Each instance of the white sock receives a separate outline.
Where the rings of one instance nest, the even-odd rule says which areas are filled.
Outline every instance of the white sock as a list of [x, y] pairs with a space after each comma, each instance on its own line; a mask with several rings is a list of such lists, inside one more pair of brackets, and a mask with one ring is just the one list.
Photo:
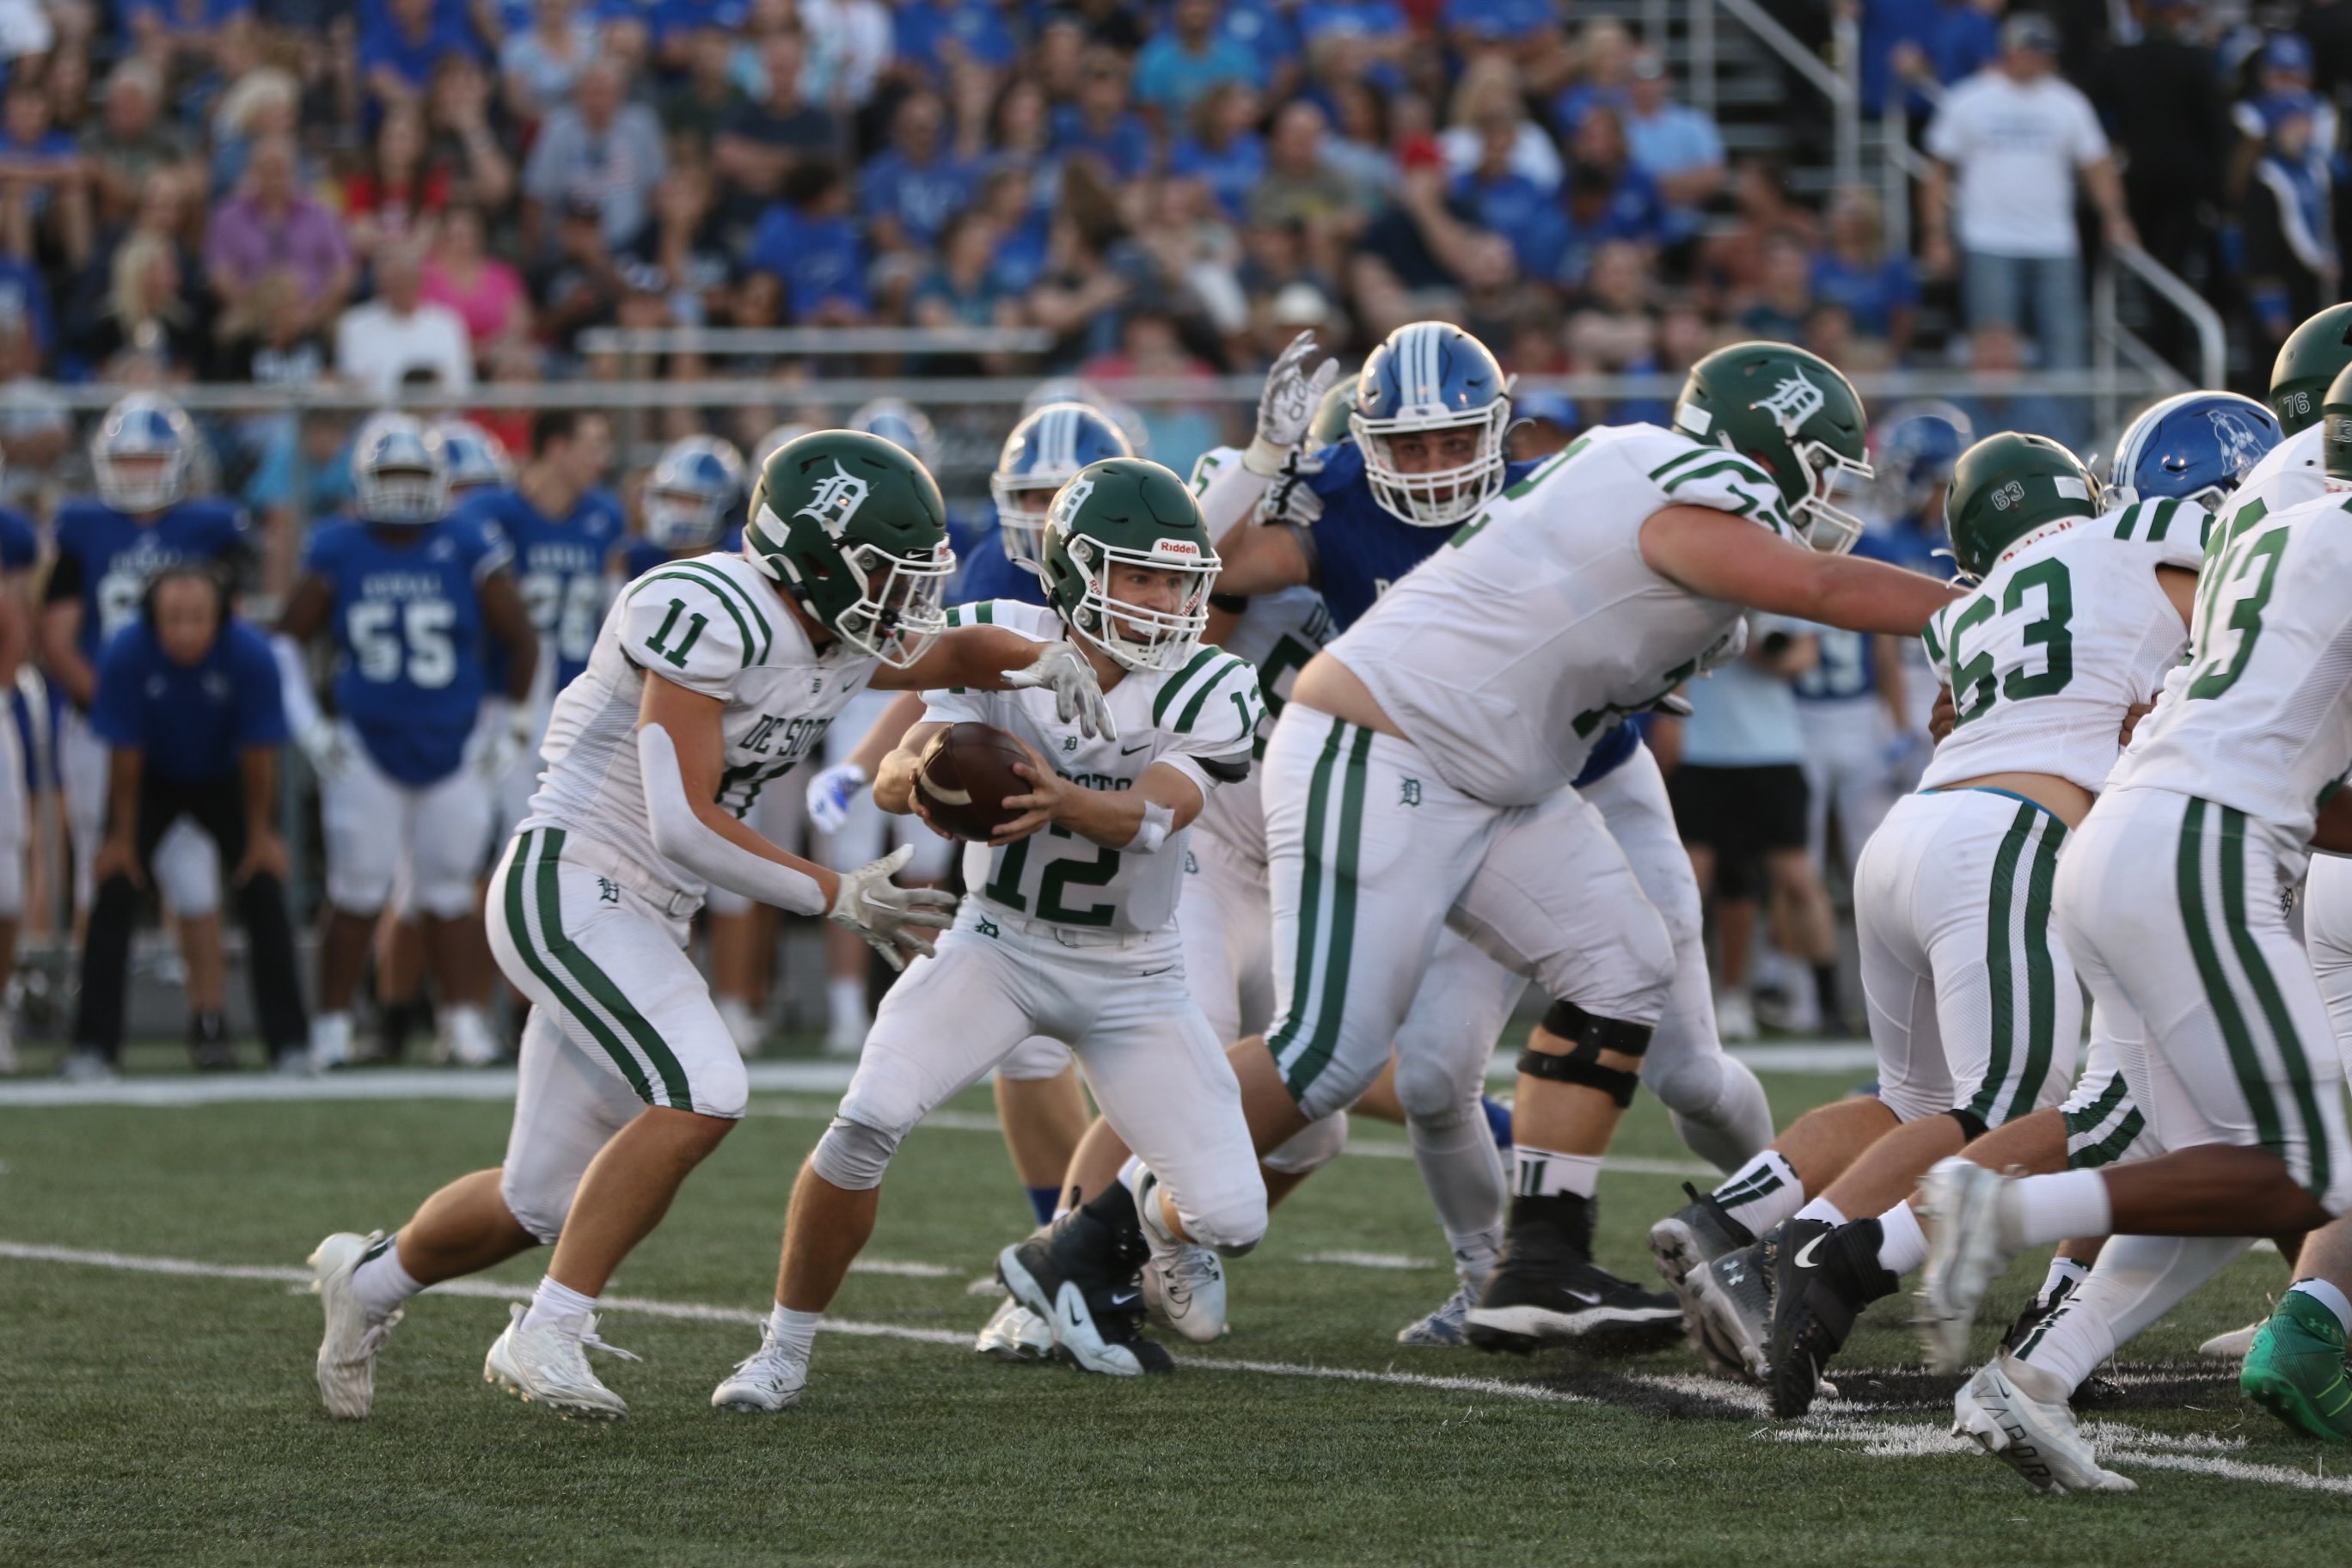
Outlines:
[[1767, 1149], [1747, 1163], [1711, 1194], [1737, 1220], [1757, 1235], [1795, 1214], [1805, 1203], [1804, 1186], [1792, 1167], [1777, 1151]]
[[520, 1326], [525, 1330], [551, 1329], [576, 1339], [586, 1333], [597, 1300], [564, 1286], [551, 1277], [542, 1277]]
[[814, 1334], [824, 1317], [823, 1311], [807, 1312], [790, 1310], [778, 1303], [772, 1307], [763, 1330], [766, 1341], [785, 1351], [791, 1358], [805, 1364], [809, 1358]]
[[2037, 1302], [2046, 1307], [2079, 1289], [2089, 1274], [2091, 1267], [2076, 1259], [2061, 1255], [2053, 1258], [2036, 1298]]
[[2309, 1279], [2295, 1283], [2291, 1289], [2293, 1293], [2305, 1294], [2321, 1302], [2334, 1314], [2340, 1327], [2352, 1329], [2352, 1302], [2342, 1289], [2324, 1279]]
[[381, 1252], [360, 1264], [352, 1274], [352, 1289], [365, 1311], [373, 1318], [385, 1318], [425, 1288], [408, 1274], [399, 1260], [395, 1237], [386, 1238]]
[[1514, 1194], [1527, 1198], [1569, 1194], [1590, 1198], [1594, 1194], [1602, 1161], [1601, 1156], [1557, 1152], [1519, 1143], [1515, 1146]]
[[2104, 1237], [2111, 1232], [2111, 1207], [2104, 1178], [2096, 1169], [2024, 1177], [2007, 1184], [1998, 1198], [1997, 1218], [2002, 1241], [2013, 1250], [2081, 1238]]
[[1832, 1226], [1841, 1226], [1848, 1222], [1847, 1217], [1838, 1207], [1823, 1197], [1816, 1197], [1805, 1204], [1793, 1217], [1797, 1219], [1823, 1221]]
[[1881, 1266], [1900, 1278], [1925, 1265], [1930, 1246], [1915, 1212], [1907, 1202], [1899, 1202], [1879, 1216], [1883, 1235], [1877, 1257]]
[[2059, 1304], [2026, 1341], [2018, 1358], [2056, 1374], [2069, 1394], [2106, 1359], [2250, 1247], [2249, 1238], [2120, 1237], [2111, 1239], [2084, 1283]]
[[860, 977], [835, 977], [829, 981], [827, 989], [829, 1018], [835, 1031], [839, 1032], [845, 1021], [856, 1020], [862, 1030], [868, 1016], [866, 982]]

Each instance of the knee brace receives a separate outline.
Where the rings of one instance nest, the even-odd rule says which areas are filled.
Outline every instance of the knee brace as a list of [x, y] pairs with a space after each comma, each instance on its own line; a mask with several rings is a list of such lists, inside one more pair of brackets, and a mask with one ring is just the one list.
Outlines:
[[878, 1186], [902, 1136], [836, 1116], [808, 1158], [810, 1169], [834, 1186], [851, 1191], [867, 1191]]
[[1330, 1163], [1343, 1151], [1348, 1136], [1348, 1116], [1340, 1110], [1313, 1122], [1282, 1144], [1261, 1158], [1261, 1163], [1268, 1169], [1288, 1174], [1306, 1175]]
[[1517, 1065], [1519, 1072], [1549, 1080], [1579, 1084], [1605, 1092], [1620, 1108], [1629, 1107], [1640, 1082], [1638, 1072], [1603, 1066], [1599, 1059], [1603, 1051], [1641, 1058], [1647, 1051], [1653, 1026], [1593, 1016], [1570, 1001], [1555, 1001], [1541, 1020], [1545, 1030], [1574, 1043], [1574, 1050], [1562, 1055], [1523, 1049]]

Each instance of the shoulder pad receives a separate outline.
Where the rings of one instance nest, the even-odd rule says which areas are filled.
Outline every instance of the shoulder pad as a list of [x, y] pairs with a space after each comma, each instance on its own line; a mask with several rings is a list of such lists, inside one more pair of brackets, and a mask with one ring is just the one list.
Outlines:
[[725, 698], [741, 670], [767, 661], [775, 633], [765, 611], [741, 584], [697, 561], [670, 563], [632, 584], [617, 628], [622, 652], [640, 668], [706, 695]]

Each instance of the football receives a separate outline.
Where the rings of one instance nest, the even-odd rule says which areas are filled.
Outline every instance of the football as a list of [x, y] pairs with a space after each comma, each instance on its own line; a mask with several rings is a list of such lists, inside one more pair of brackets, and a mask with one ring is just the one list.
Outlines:
[[1005, 798], [1030, 794], [1030, 784], [1013, 771], [1013, 763], [1027, 762], [1027, 754], [1010, 733], [985, 724], [969, 721], [953, 724], [932, 741], [918, 765], [916, 786], [933, 822], [961, 838], [985, 842], [999, 826], [1021, 814], [1002, 805]]

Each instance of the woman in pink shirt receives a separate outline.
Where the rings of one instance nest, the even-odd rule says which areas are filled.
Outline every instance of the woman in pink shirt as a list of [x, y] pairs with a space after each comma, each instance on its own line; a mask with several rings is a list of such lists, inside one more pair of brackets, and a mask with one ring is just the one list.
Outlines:
[[530, 329], [528, 293], [520, 273], [508, 263], [485, 252], [482, 214], [477, 206], [455, 203], [443, 213], [423, 273], [423, 298], [452, 308], [465, 321], [472, 345], [478, 353], [494, 344], [525, 336]]

